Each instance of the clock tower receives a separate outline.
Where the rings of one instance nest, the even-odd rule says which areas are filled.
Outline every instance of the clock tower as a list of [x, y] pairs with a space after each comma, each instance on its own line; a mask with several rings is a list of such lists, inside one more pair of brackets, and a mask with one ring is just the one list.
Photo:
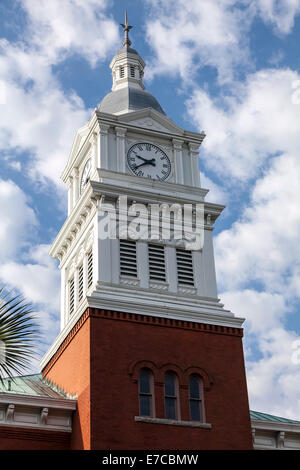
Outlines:
[[143, 78], [145, 63], [136, 50], [131, 47], [128, 20], [125, 16], [123, 47], [117, 52], [110, 65], [113, 83], [111, 92], [104, 97], [87, 124], [78, 130], [62, 178], [68, 188], [68, 216], [52, 246], [50, 254], [60, 260], [61, 280], [61, 332], [42, 361], [43, 377], [73, 396], [77, 396], [78, 407], [73, 419], [72, 449], [248, 449], [252, 447], [250, 421], [242, 342], [242, 319], [225, 309], [217, 294], [212, 235], [214, 224], [225, 206], [206, 202], [207, 189], [201, 188], [198, 153], [205, 134], [187, 131], [176, 125], [166, 114], [154, 96], [144, 89]]

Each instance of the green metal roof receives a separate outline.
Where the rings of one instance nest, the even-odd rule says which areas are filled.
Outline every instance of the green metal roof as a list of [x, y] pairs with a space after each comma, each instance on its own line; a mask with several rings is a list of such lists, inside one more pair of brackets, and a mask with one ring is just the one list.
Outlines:
[[250, 410], [250, 415], [251, 419], [262, 420], [260, 421], [278, 422], [283, 423], [300, 424], [300, 421], [298, 421], [286, 418], [276, 416], [269, 414], [259, 412]]
[[6, 393], [7, 394], [14, 394], [30, 396], [35, 396], [51, 398], [73, 398], [61, 389], [57, 387], [49, 381], [43, 379], [41, 374], [36, 374], [34, 375], [20, 376], [14, 377], [11, 379], [7, 378], [3, 379], [3, 382], [0, 381], [0, 394]]
[[[0, 394], [14, 394], [30, 396], [35, 396], [51, 398], [74, 398], [47, 380], [43, 379], [41, 374], [33, 374], [35, 375], [18, 376], [11, 379], [7, 378], [3, 379], [3, 382], [0, 381]], [[269, 414], [250, 410], [250, 415], [251, 419], [263, 421], [286, 423], [296, 424], [300, 424], [300, 421], [290, 419], [276, 416]]]

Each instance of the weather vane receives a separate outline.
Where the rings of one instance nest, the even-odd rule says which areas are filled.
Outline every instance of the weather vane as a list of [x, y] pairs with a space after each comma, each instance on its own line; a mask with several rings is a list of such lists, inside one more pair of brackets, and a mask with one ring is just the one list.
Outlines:
[[125, 10], [125, 24], [121, 24], [121, 25], [123, 28], [125, 35], [123, 43], [123, 46], [130, 46], [132, 44], [129, 38], [128, 32], [129, 34], [130, 29], [132, 29], [132, 26], [129, 26], [128, 23], [127, 14], [127, 10]]

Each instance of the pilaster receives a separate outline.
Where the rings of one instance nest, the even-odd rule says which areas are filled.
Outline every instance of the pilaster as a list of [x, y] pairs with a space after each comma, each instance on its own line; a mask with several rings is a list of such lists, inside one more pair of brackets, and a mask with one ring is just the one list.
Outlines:
[[91, 148], [91, 155], [92, 169], [91, 173], [93, 174], [96, 169], [97, 169], [99, 157], [98, 144], [98, 134], [95, 132], [93, 132], [93, 133], [90, 140]]
[[192, 182], [192, 186], [196, 187], [200, 187], [201, 186], [200, 181], [199, 160], [199, 144], [189, 143], [189, 150], [190, 160], [191, 170]]
[[73, 206], [74, 208], [76, 204], [79, 197], [79, 171], [77, 168], [73, 168], [72, 172], [73, 186]]
[[178, 288], [177, 283], [177, 276], [176, 255], [176, 248], [172, 246], [166, 246], [165, 251], [166, 260], [167, 272], [167, 281], [169, 285], [169, 291], [173, 292], [177, 292]]
[[100, 145], [99, 160], [97, 166], [99, 168], [104, 169], [108, 169], [108, 131], [110, 126], [102, 123], [100, 123]]
[[68, 215], [70, 215], [73, 208], [73, 179], [70, 175], [67, 181], [68, 189]]
[[125, 138], [127, 130], [124, 128], [120, 127], [116, 127], [115, 129], [116, 133], [117, 151], [117, 170], [118, 172], [125, 173], [126, 166], [125, 165]]
[[67, 310], [66, 305], [66, 296], [67, 292], [66, 291], [67, 287], [66, 282], [66, 269], [64, 268], [62, 269], [61, 270], [61, 330], [63, 329], [67, 321], [66, 314]]
[[140, 280], [140, 287], [145, 288], [149, 288], [149, 276], [148, 255], [148, 243], [144, 241], [140, 241], [137, 243], [137, 247], [138, 269], [138, 277]]
[[172, 139], [173, 145], [174, 156], [175, 174], [175, 183], [182, 184], [184, 184], [183, 163], [182, 158], [182, 149], [183, 141], [176, 139]]

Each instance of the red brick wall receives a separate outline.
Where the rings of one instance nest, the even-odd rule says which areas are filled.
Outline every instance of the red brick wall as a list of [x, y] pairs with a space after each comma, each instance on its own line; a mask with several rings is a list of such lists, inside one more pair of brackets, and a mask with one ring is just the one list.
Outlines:
[[[129, 449], [246, 449], [252, 448], [249, 411], [242, 344], [241, 334], [225, 334], [220, 327], [211, 332], [193, 328], [189, 325], [174, 321], [172, 326], [163, 320], [158, 324], [158, 319], [146, 317], [140, 321], [120, 320], [102, 316], [96, 313], [91, 322], [91, 372], [92, 376], [91, 401], [93, 411], [92, 420], [92, 448]], [[134, 368], [134, 364], [140, 361], [150, 361], [154, 363], [153, 370], [155, 382], [156, 417], [164, 418], [163, 376], [166, 370], [173, 370], [178, 373], [180, 386], [181, 420], [189, 420], [188, 393], [188, 373], [183, 373], [190, 367], [199, 368], [206, 377], [205, 403], [206, 421], [213, 425], [211, 430], [195, 428], [134, 422], [134, 416], [138, 415], [138, 385], [135, 380], [138, 367]]]
[[[241, 330], [172, 320], [91, 309], [87, 311], [78, 331], [73, 331], [65, 344], [44, 371], [44, 375], [70, 393], [78, 393], [78, 410], [74, 422], [74, 435], [72, 439], [72, 448], [99, 449], [252, 449], [249, 409], [242, 346]], [[206, 429], [134, 422], [134, 417], [138, 415], [138, 390], [137, 377], [139, 367], [146, 363], [152, 368], [155, 380], [156, 417], [164, 418], [163, 380], [164, 372], [169, 369], [176, 371], [179, 377], [180, 389], [181, 420], [189, 420], [188, 396], [188, 376], [194, 369], [202, 374], [205, 384], [205, 401], [206, 421], [212, 425], [212, 429]]]
[[0, 427], [0, 450], [68, 450], [70, 447], [70, 434], [67, 433], [46, 431], [22, 428], [16, 428]]
[[90, 320], [86, 312], [79, 321], [62, 345], [52, 361], [47, 366], [43, 371], [43, 375], [72, 395], [78, 395], [78, 410], [74, 413], [73, 422], [73, 429], [71, 441], [71, 448], [80, 450], [83, 449], [90, 449], [90, 412], [91, 408], [90, 403]]

